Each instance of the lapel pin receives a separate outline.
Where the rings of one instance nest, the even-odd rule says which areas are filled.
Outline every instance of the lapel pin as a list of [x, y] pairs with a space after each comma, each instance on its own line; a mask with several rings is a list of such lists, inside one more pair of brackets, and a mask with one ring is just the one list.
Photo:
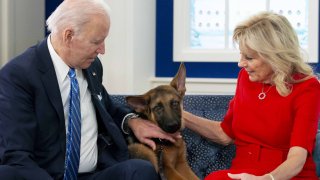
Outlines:
[[91, 75], [96, 76], [96, 73], [94, 72], [91, 73], [93, 74]]
[[101, 102], [102, 98], [101, 92], [97, 95], [99, 100], [100, 100]]

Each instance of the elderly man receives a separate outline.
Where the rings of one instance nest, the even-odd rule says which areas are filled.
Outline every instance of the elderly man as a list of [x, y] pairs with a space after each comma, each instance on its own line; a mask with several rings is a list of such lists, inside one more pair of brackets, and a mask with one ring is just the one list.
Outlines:
[[102, 66], [97, 56], [105, 53], [105, 39], [108, 35], [110, 26], [109, 8], [103, 0], [64, 0], [47, 20], [48, 29], [51, 33], [48, 37], [37, 45], [30, 48], [12, 60], [0, 70], [0, 157], [1, 161], [0, 174], [4, 179], [25, 179], [36, 180], [59, 179], [117, 179], [121, 180], [138, 179], [159, 179], [158, 175], [151, 164], [147, 161], [135, 159], [129, 159], [127, 145], [124, 138], [125, 134], [121, 128], [123, 121], [129, 120], [131, 128], [140, 141], [154, 148], [150, 138], [156, 137], [174, 141], [174, 137], [164, 133], [157, 127], [140, 120], [128, 107], [118, 105], [113, 103], [102, 84]]

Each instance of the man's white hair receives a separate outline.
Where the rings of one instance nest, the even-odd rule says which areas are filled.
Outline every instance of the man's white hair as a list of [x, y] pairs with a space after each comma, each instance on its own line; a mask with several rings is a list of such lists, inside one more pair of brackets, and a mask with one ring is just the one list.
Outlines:
[[48, 31], [55, 34], [63, 30], [67, 27], [73, 28], [76, 33], [80, 31], [84, 24], [88, 23], [91, 19], [93, 15], [98, 15], [105, 16], [107, 22], [110, 18], [110, 8], [108, 4], [103, 0], [64, 0], [49, 17], [46, 21]]

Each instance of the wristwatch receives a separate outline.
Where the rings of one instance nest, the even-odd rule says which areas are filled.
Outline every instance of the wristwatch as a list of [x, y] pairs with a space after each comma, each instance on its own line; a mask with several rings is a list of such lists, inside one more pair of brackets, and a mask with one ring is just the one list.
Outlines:
[[126, 134], [129, 134], [131, 130], [130, 129], [128, 123], [128, 122], [130, 119], [134, 119], [139, 117], [139, 115], [135, 113], [130, 113], [126, 115], [123, 120], [122, 123], [121, 127], [123, 132]]

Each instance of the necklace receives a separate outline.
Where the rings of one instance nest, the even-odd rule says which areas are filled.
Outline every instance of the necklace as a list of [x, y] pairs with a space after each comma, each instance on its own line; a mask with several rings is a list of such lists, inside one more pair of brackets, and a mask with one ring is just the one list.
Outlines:
[[272, 84], [266, 92], [264, 92], [264, 82], [262, 88], [261, 93], [259, 93], [258, 97], [260, 100], [264, 100], [266, 98], [266, 94], [270, 91], [273, 86]]

